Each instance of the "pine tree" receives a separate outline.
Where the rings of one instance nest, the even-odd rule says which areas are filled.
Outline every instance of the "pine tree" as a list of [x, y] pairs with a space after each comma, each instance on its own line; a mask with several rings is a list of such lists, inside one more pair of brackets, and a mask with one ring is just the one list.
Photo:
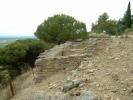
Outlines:
[[131, 28], [132, 21], [131, 20], [131, 5], [129, 1], [128, 6], [128, 7], [123, 19], [123, 21], [125, 25], [126, 28]]

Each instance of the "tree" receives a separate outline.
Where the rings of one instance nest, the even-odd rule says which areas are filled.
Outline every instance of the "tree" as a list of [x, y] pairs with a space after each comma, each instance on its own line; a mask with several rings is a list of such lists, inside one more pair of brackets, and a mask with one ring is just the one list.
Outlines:
[[103, 13], [103, 14], [99, 16], [98, 20], [98, 24], [101, 24], [106, 22], [109, 18], [108, 14], [107, 13]]
[[103, 13], [103, 14], [99, 16], [98, 21], [96, 23], [92, 25], [92, 31], [93, 31], [97, 33], [103, 33], [105, 30], [104, 31], [105, 25], [109, 17], [107, 13]]
[[131, 28], [132, 23], [131, 16], [131, 6], [130, 8], [131, 5], [129, 1], [127, 11], [126, 10], [125, 14], [123, 18], [123, 22], [126, 28]]
[[61, 14], [63, 15], [55, 15], [51, 17], [47, 17], [49, 18], [43, 22], [43, 23], [38, 26], [36, 32], [34, 33], [36, 37], [37, 36], [40, 39], [44, 41], [58, 44], [63, 43], [68, 40], [73, 40], [79, 38], [85, 38], [87, 35], [86, 29], [86, 25], [82, 22], [80, 22], [72, 17], [70, 16], [65, 15]]
[[105, 25], [104, 30], [106, 33], [107, 34], [112, 35], [116, 35], [117, 31], [117, 21], [113, 20], [108, 20]]
[[19, 40], [6, 46], [5, 47], [0, 49], [0, 66], [3, 66], [5, 70], [6, 69], [7, 69], [11, 78], [13, 78], [18, 75], [22, 73], [20, 72], [24, 69], [24, 65], [26, 65], [26, 64], [32, 67], [34, 66], [34, 63], [36, 58], [39, 54], [40, 53], [49, 48], [47, 45], [47, 44], [42, 41], [34, 39], [30, 39], [26, 40]]
[[109, 19], [109, 17], [107, 13], [103, 13], [103, 14], [99, 16], [98, 21], [94, 24], [93, 22], [92, 27], [92, 29], [91, 30], [96, 33], [101, 33], [105, 32], [107, 34], [111, 35], [115, 35], [117, 31], [117, 21]]
[[123, 33], [126, 28], [126, 27], [121, 19], [120, 18], [117, 24], [117, 31], [119, 35]]
[[131, 15], [131, 20], [133, 25], [133, 15]]
[[34, 39], [29, 39], [25, 40], [18, 40], [15, 42], [8, 45], [3, 48], [0, 49], [0, 84], [2, 84], [2, 86], [7, 85], [8, 82], [9, 84], [12, 96], [14, 96], [14, 91], [12, 83], [12, 79], [16, 77], [17, 75], [21, 74], [21, 73], [25, 67], [25, 65], [29, 65], [32, 69], [34, 67], [34, 63], [36, 59], [36, 58], [39, 54], [40, 53], [49, 48], [49, 46], [45, 43], [42, 41]]

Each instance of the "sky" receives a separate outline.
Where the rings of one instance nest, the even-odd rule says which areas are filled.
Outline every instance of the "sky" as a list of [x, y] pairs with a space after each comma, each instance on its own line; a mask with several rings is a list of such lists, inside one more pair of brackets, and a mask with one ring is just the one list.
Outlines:
[[133, 0], [0, 0], [0, 36], [31, 36], [35, 35], [33, 34], [36, 30], [38, 25], [40, 24], [49, 17], [54, 15], [57, 14], [64, 14], [72, 16], [76, 19], [85, 23], [88, 31], [90, 31], [92, 22], [94, 22], [99, 18], [97, 17], [103, 13], [103, 12], [107, 12], [111, 19], [116, 19], [116, 20], [122, 17], [125, 12], [127, 8], [128, 2], [131, 1], [131, 5], [133, 10], [132, 2], [133, 4]]

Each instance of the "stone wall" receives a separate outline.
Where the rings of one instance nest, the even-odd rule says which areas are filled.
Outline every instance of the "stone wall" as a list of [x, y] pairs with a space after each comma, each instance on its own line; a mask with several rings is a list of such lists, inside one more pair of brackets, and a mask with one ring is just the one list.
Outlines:
[[48, 73], [52, 73], [57, 72], [63, 70], [70, 70], [75, 69], [79, 66], [80, 66], [82, 60], [90, 55], [92, 51], [93, 51], [96, 44], [97, 39], [92, 38], [94, 39], [89, 39], [84, 41], [78, 42], [69, 42], [59, 45], [58, 45], [51, 49], [42, 53], [38, 56], [38, 58], [35, 63], [36, 67], [36, 71], [35, 73], [37, 78], [40, 77], [42, 78], [42, 76], [45, 77]]

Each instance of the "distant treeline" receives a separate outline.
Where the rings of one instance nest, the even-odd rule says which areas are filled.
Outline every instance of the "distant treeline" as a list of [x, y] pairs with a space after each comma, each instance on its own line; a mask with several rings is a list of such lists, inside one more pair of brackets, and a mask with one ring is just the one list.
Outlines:
[[109, 19], [109, 17], [107, 13], [103, 13], [103, 14], [99, 16], [98, 21], [97, 21], [94, 23], [92, 23], [92, 32], [99, 33], [105, 33], [111, 35], [119, 35], [123, 34], [124, 31], [128, 29], [133, 28], [133, 15], [131, 15], [131, 5], [129, 1], [127, 9], [124, 14], [124, 16], [117, 21], [118, 20], [115, 20]]

